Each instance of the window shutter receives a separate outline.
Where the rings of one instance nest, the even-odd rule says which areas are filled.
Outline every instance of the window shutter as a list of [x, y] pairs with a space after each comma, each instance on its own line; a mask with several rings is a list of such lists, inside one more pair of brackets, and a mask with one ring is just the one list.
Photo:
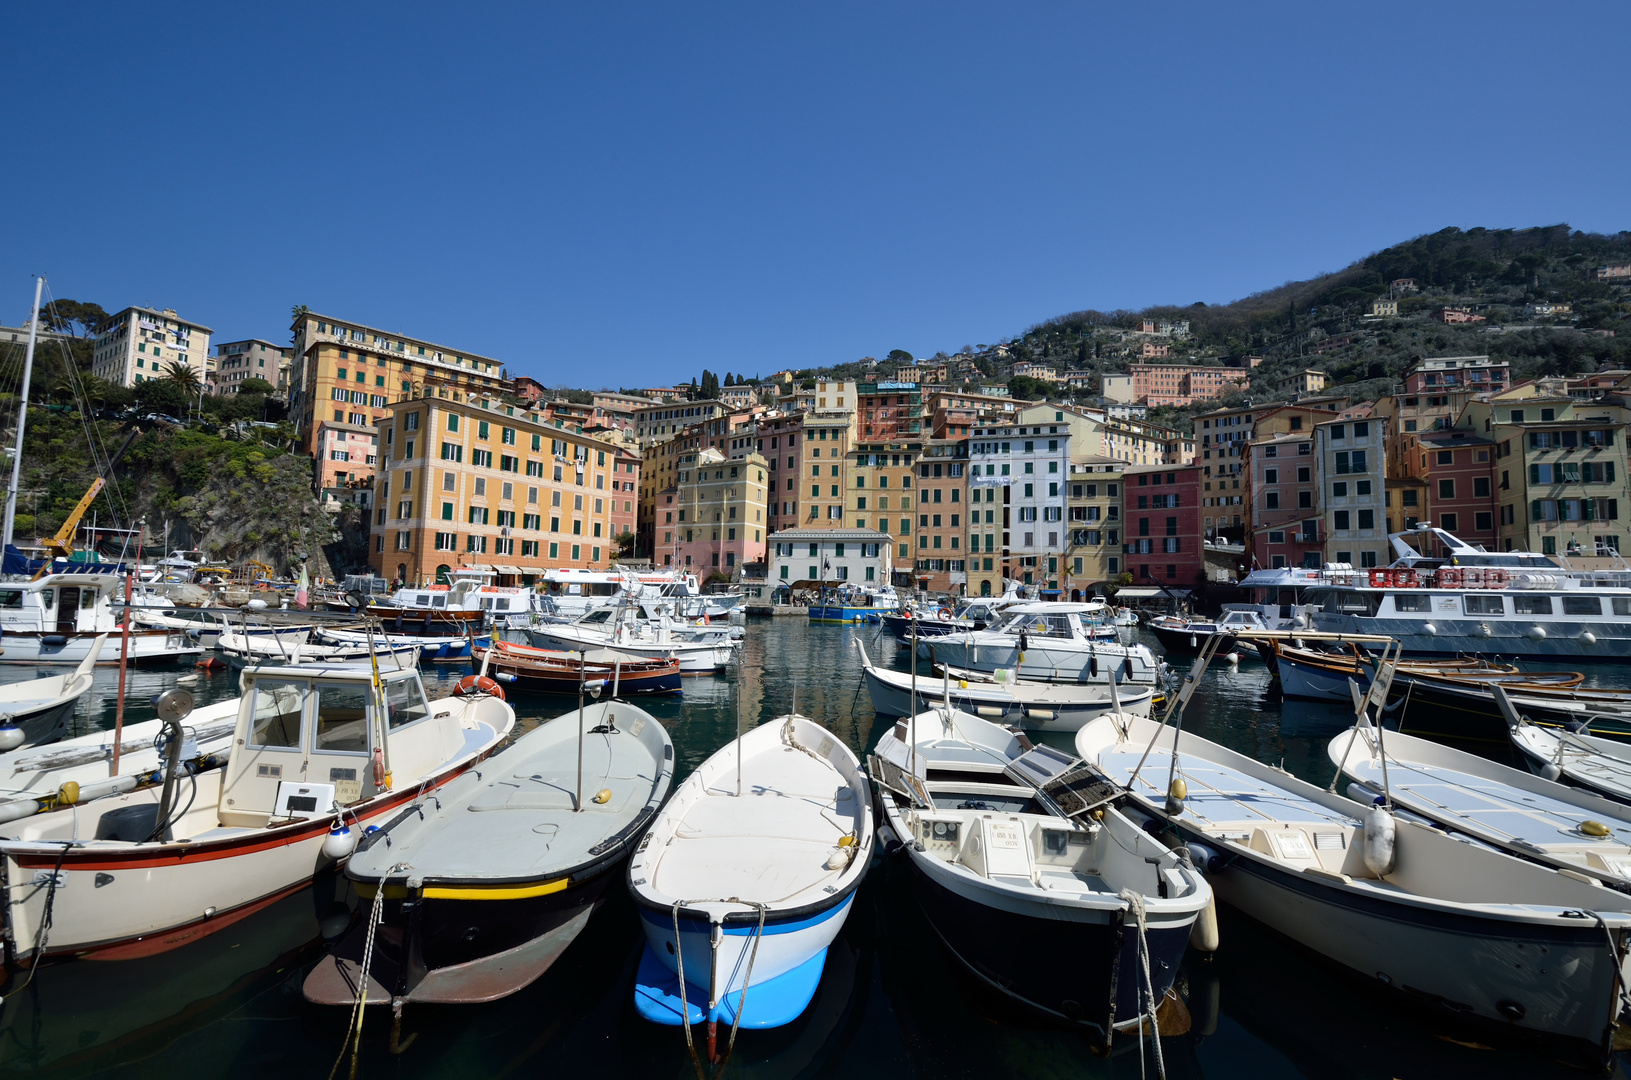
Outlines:
[[1542, 504], [1541, 500], [1531, 500], [1531, 521], [1538, 521], [1542, 520]]
[[1610, 520], [1617, 520], [1617, 499], [1610, 499], [1608, 502], [1608, 509], [1607, 518]]
[[1604, 478], [1606, 482], [1611, 483], [1615, 482], [1615, 464], [1611, 461], [1604, 463]]
[[1530, 464], [1530, 484], [1536, 484], [1540, 483], [1540, 466], [1537, 464]]

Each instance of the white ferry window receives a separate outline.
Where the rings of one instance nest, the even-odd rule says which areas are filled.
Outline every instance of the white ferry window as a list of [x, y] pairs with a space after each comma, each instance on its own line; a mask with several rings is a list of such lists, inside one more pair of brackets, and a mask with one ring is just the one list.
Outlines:
[[1428, 594], [1393, 594], [1395, 612], [1430, 612], [1432, 608], [1432, 597]]
[[1593, 596], [1564, 596], [1562, 600], [1563, 611], [1564, 615], [1601, 615], [1601, 602], [1599, 597]]
[[359, 685], [321, 685], [318, 689], [318, 704], [316, 730], [313, 749], [317, 751], [348, 752], [366, 753], [368, 748], [367, 715], [368, 700], [373, 688]]
[[263, 679], [256, 682], [249, 745], [253, 747], [295, 748], [299, 746], [306, 683]]
[[7, 589], [8, 590], [0, 590], [0, 608], [19, 608], [23, 607], [23, 591]]
[[1514, 595], [1514, 613], [1519, 614], [1552, 614], [1552, 606], [1550, 596], [1534, 596]]
[[1631, 597], [1621, 597], [1617, 596], [1612, 598], [1612, 602], [1613, 612], [1615, 616], [1631, 616]]
[[1469, 615], [1505, 615], [1502, 597], [1490, 595], [1467, 595], [1463, 597], [1465, 613]]
[[388, 684], [386, 689], [387, 711], [387, 722], [389, 729], [394, 730], [422, 719], [429, 713], [419, 681], [409, 677]]

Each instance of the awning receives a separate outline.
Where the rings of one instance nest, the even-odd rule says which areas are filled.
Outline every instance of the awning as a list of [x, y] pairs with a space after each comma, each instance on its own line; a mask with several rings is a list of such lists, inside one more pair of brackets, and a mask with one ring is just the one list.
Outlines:
[[1191, 590], [1187, 588], [1172, 587], [1168, 588], [1152, 587], [1123, 587], [1116, 590], [1116, 598], [1121, 599], [1142, 599], [1166, 596], [1170, 597], [1190, 595]]
[[513, 575], [520, 575], [527, 572], [520, 567], [511, 565], [500, 565], [495, 567], [498, 573]]

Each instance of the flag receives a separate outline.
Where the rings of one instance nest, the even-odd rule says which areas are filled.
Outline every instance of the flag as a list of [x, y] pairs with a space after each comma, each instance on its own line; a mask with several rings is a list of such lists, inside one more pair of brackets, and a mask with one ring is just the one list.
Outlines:
[[302, 563], [295, 596], [295, 606], [300, 609], [306, 609], [308, 605], [310, 582], [308, 571], [306, 565]]

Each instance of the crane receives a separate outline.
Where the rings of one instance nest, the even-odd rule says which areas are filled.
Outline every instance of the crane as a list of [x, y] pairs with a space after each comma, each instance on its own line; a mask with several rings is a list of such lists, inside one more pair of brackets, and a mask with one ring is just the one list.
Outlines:
[[73, 553], [72, 538], [81, 520], [92, 504], [97, 495], [102, 491], [106, 484], [104, 478], [98, 477], [91, 485], [87, 492], [67, 517], [54, 537], [39, 540], [40, 546], [47, 550], [51, 560], [58, 558], [68, 559]]

